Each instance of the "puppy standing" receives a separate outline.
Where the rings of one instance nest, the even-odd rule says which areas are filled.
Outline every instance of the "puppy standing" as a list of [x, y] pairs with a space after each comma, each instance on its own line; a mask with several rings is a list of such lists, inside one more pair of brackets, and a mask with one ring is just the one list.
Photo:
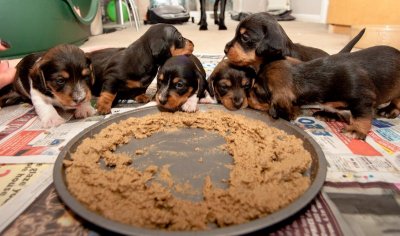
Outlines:
[[93, 90], [93, 95], [99, 96], [97, 103], [97, 109], [100, 114], [105, 114], [110, 113], [113, 102], [117, 102], [120, 99], [133, 99], [138, 102], [143, 103], [151, 100], [145, 94], [148, 87], [157, 73], [159, 66], [164, 64], [167, 59], [174, 55], [191, 54], [193, 50], [193, 45], [190, 40], [185, 39], [181, 34], [174, 26], [167, 24], [157, 24], [151, 26], [139, 39], [134, 42], [127, 48], [112, 48], [95, 51], [88, 54], [93, 62], [96, 80]]
[[[268, 64], [258, 76], [266, 83], [265, 90], [267, 94], [266, 98], [270, 98], [270, 106], [269, 113], [275, 118], [279, 116], [289, 119], [295, 119], [299, 112], [299, 106], [318, 103], [325, 106], [325, 111], [316, 113], [319, 117], [331, 117], [332, 113], [348, 123], [345, 127], [345, 134], [350, 137], [364, 139], [371, 128], [372, 119], [375, 111], [379, 105], [390, 103], [385, 107], [377, 110], [379, 114], [388, 118], [396, 118], [400, 113], [400, 51], [388, 46], [377, 46], [350, 53], [338, 54], [323, 58], [317, 59], [304, 63], [294, 59], [276, 61]], [[350, 116], [344, 110], [350, 110]]]
[[17, 65], [17, 69], [14, 84], [6, 87], [1, 90], [1, 94], [7, 94], [1, 98], [3, 104], [9, 104], [8, 100], [16, 98], [16, 92], [24, 99], [31, 101], [41, 121], [43, 127], [47, 128], [57, 126], [65, 122], [65, 121], [57, 112], [54, 106], [60, 107], [65, 110], [74, 110], [74, 114], [76, 118], [83, 118], [93, 115], [96, 111], [90, 106], [91, 94], [91, 87], [94, 82], [94, 77], [90, 59], [85, 54], [82, 50], [73, 45], [60, 45], [50, 49], [44, 53], [31, 54], [23, 58]]
[[200, 61], [193, 55], [182, 55], [172, 57], [167, 60], [164, 65], [160, 68], [157, 79], [157, 83], [156, 102], [160, 108], [169, 111], [176, 111], [180, 109], [187, 112], [194, 112], [198, 109], [197, 105], [200, 99], [206, 97], [206, 91], [209, 91], [206, 79], [206, 73]]

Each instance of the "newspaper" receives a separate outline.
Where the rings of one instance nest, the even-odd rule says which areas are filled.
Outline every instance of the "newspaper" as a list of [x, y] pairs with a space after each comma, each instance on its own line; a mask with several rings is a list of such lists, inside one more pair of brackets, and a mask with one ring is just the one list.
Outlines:
[[303, 116], [296, 119], [294, 123], [308, 133], [319, 145], [323, 151], [329, 164], [328, 168], [327, 181], [336, 182], [381, 182], [396, 183], [400, 184], [400, 119], [385, 119], [381, 118], [373, 120], [373, 126], [365, 141], [354, 139], [349, 139], [340, 131], [344, 128], [343, 123], [334, 121], [332, 122], [326, 122], [318, 120], [310, 116]]
[[[77, 121], [68, 122], [57, 127], [49, 129], [43, 129], [32, 105], [28, 104], [14, 105], [16, 106], [5, 107], [0, 110], [0, 163], [54, 163], [58, 155], [65, 144], [84, 129], [96, 123], [96, 120], [88, 119]], [[67, 120], [71, 119], [72, 114], [65, 112], [61, 116]]]
[[26, 209], [53, 181], [52, 175], [53, 165], [51, 164], [39, 164], [34, 163], [30, 164], [1, 164], [0, 169], [0, 232]]

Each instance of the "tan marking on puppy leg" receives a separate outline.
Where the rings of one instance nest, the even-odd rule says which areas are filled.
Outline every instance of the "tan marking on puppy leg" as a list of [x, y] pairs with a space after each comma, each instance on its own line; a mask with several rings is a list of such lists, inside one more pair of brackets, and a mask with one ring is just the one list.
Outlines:
[[132, 80], [128, 80], [127, 79], [126, 84], [127, 87], [132, 89], [133, 88], [138, 88], [142, 87], [142, 83], [140, 81]]
[[135, 97], [134, 98], [135, 101], [139, 103], [146, 103], [150, 101], [150, 98], [145, 94], [141, 94]]
[[114, 100], [116, 96], [116, 94], [114, 94], [107, 92], [101, 92], [100, 96], [97, 102], [97, 109], [100, 115], [101, 114], [107, 114], [111, 112], [111, 107]]
[[362, 139], [364, 140], [366, 137], [371, 128], [372, 124], [372, 117], [365, 117], [361, 118], [351, 119], [350, 124], [351, 125], [345, 125], [345, 135], [351, 138]]
[[267, 69], [262, 76], [265, 76], [265, 78], [268, 78], [268, 88], [271, 92], [271, 104], [282, 109], [286, 111], [289, 119], [293, 119], [298, 116], [299, 109], [293, 106], [293, 103], [297, 98], [294, 85], [293, 84], [292, 76], [290, 71], [289, 64], [285, 61], [278, 61], [270, 64]]
[[261, 103], [258, 99], [254, 91], [250, 91], [249, 95], [248, 99], [247, 97], [249, 107], [250, 107], [257, 110], [264, 111], [268, 111], [270, 106], [269, 105], [268, 103]]

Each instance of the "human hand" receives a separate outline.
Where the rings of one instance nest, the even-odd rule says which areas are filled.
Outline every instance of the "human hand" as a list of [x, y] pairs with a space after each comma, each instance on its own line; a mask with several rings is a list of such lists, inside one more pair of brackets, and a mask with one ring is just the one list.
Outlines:
[[[0, 89], [9, 84], [13, 82], [16, 71], [16, 70], [14, 67], [10, 68], [7, 60], [0, 60]], [[1, 39], [0, 40], [0, 51], [3, 51], [8, 49], [11, 47], [10, 44], [5, 41]]]

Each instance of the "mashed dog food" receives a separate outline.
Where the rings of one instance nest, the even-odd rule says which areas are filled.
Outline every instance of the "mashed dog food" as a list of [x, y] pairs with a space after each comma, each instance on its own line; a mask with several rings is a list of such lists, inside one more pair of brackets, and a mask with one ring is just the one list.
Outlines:
[[[311, 155], [304, 148], [301, 140], [280, 130], [269, 126], [263, 122], [239, 115], [216, 110], [211, 111], [191, 113], [158, 113], [138, 118], [133, 117], [108, 126], [91, 138], [85, 139], [71, 156], [71, 160], [64, 160], [66, 180], [69, 191], [83, 204], [89, 209], [111, 220], [139, 227], [180, 231], [187, 230], [203, 230], [211, 227], [222, 227], [247, 222], [270, 214], [286, 206], [304, 193], [311, 183], [310, 177], [304, 174], [311, 166]], [[135, 139], [143, 139], [159, 132], [167, 132], [185, 128], [198, 128], [221, 135], [227, 141], [223, 148], [232, 156], [233, 163], [229, 168], [229, 179], [225, 180], [228, 187], [223, 189], [216, 187], [209, 176], [205, 178], [202, 190], [203, 197], [202, 201], [192, 201], [174, 196], [166, 185], [154, 180], [157, 174], [163, 175], [171, 187], [173, 181], [167, 166], [161, 167], [151, 164], [141, 171], [133, 167], [135, 151], [124, 154], [113, 152], [119, 147]], [[181, 186], [182, 189], [188, 190], [191, 186]]]

